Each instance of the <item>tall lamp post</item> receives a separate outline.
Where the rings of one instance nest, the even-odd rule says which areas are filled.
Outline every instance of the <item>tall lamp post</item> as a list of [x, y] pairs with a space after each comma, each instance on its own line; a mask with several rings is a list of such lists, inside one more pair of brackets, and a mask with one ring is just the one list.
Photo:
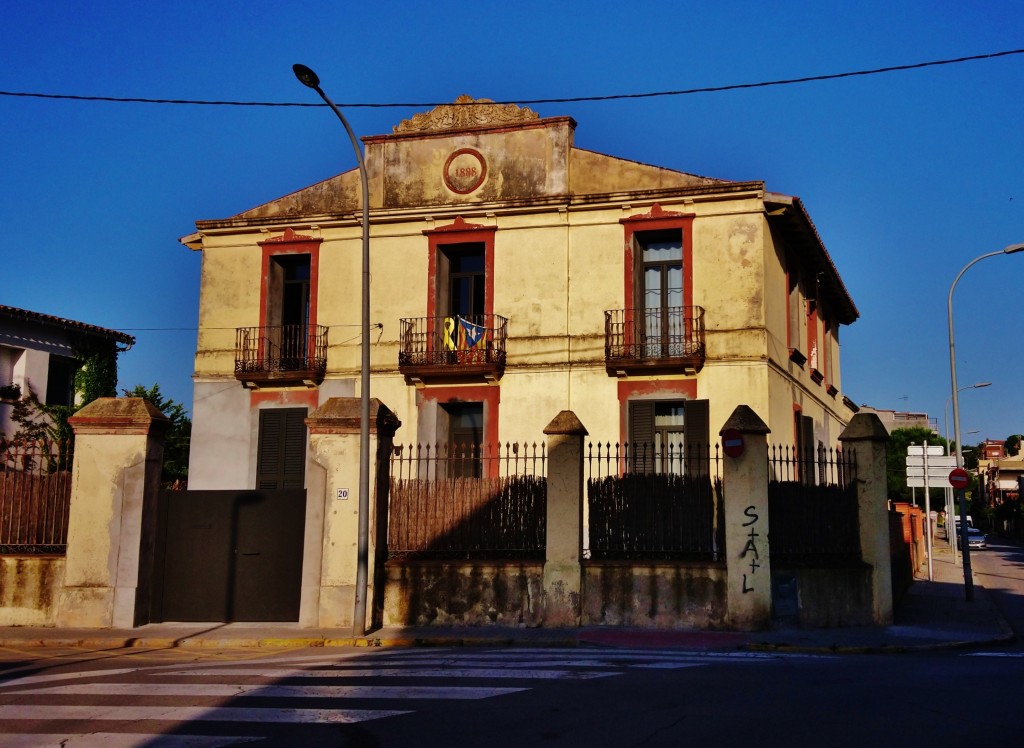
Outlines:
[[[948, 409], [952, 399], [951, 397], [946, 399], [946, 403], [944, 409], [944, 434], [948, 447], [949, 442], [948, 419]], [[959, 388], [958, 393], [969, 389], [974, 389], [988, 387], [992, 385], [992, 382], [981, 382], [970, 385], [967, 385]], [[975, 432], [967, 432], [970, 433], [977, 433]]]
[[340, 110], [329, 98], [320, 87], [320, 80], [314, 71], [302, 64], [293, 64], [293, 72], [302, 84], [316, 91], [335, 113], [346, 131], [357, 159], [361, 183], [362, 219], [361, 362], [360, 397], [360, 423], [358, 507], [357, 571], [354, 610], [353, 636], [363, 636], [366, 632], [367, 591], [368, 587], [369, 487], [369, 419], [370, 361], [369, 357], [370, 339], [369, 302], [370, 294], [369, 253], [369, 193], [367, 172], [360, 144], [348, 122]]
[[[951, 377], [954, 429], [954, 436], [956, 443], [956, 463], [959, 469], [963, 464], [960, 428], [954, 337], [953, 312], [953, 295], [956, 285], [967, 270], [981, 260], [1003, 254], [1009, 254], [1024, 251], [1024, 243], [1011, 244], [1000, 251], [987, 253], [975, 258], [964, 267], [955, 278], [950, 288], [947, 305]], [[960, 538], [962, 551], [966, 601], [974, 600], [969, 548], [967, 543], [966, 500], [961, 490], [960, 505]]]

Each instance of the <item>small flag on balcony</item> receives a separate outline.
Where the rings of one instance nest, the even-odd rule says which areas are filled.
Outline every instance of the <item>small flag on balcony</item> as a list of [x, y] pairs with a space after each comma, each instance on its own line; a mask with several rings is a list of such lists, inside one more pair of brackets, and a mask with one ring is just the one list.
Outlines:
[[485, 327], [473, 324], [459, 317], [459, 344], [460, 349], [473, 349], [484, 339], [486, 331]]

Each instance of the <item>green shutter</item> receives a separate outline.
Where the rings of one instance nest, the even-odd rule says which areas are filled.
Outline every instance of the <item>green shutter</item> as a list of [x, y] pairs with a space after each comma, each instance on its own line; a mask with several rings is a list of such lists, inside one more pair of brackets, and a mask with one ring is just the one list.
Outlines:
[[685, 447], [687, 454], [687, 473], [691, 476], [707, 476], [710, 472], [710, 454], [709, 400], [687, 400], [684, 407], [684, 431]]
[[654, 436], [655, 414], [655, 401], [636, 401], [629, 403], [629, 414], [628, 471], [642, 473], [652, 473], [654, 468], [654, 454], [655, 440]]
[[300, 489], [304, 487], [306, 440], [305, 420], [307, 413], [305, 409], [286, 408], [260, 410], [256, 486], [257, 490]]

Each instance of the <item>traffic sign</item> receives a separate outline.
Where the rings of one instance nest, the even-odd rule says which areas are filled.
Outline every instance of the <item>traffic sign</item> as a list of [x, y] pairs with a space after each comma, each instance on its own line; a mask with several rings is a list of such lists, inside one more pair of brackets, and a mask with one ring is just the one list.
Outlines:
[[[905, 459], [907, 482], [908, 487], [925, 487], [925, 476], [929, 487], [940, 487], [948, 478], [948, 471], [956, 467], [956, 457], [952, 455], [944, 455], [945, 448], [938, 445], [927, 445], [927, 455], [922, 445], [909, 445], [907, 449], [907, 455]], [[927, 463], [927, 477], [924, 471]]]
[[745, 444], [742, 434], [737, 429], [726, 429], [721, 433], [723, 450], [727, 456], [735, 458], [741, 456], [744, 450]]
[[[932, 456], [928, 455], [927, 462], [929, 471], [938, 467], [944, 468], [946, 473], [957, 466], [955, 455], [945, 456]], [[923, 469], [926, 459], [922, 456], [908, 456], [906, 459], [906, 465], [908, 469], [913, 468]]]
[[959, 490], [964, 489], [969, 485], [970, 477], [966, 470], [962, 468], [956, 468], [950, 472], [948, 478], [950, 485], [955, 489]]

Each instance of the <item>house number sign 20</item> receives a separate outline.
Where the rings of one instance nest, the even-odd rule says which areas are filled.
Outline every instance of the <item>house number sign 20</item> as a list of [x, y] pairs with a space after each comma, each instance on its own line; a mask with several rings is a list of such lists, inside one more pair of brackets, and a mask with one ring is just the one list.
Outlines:
[[450, 190], [458, 194], [467, 194], [473, 192], [481, 186], [487, 174], [487, 163], [480, 152], [472, 148], [461, 148], [450, 154], [445, 163], [443, 171], [443, 176], [445, 184]]
[[348, 500], [349, 496], [349, 488], [337, 488], [337, 500]]

